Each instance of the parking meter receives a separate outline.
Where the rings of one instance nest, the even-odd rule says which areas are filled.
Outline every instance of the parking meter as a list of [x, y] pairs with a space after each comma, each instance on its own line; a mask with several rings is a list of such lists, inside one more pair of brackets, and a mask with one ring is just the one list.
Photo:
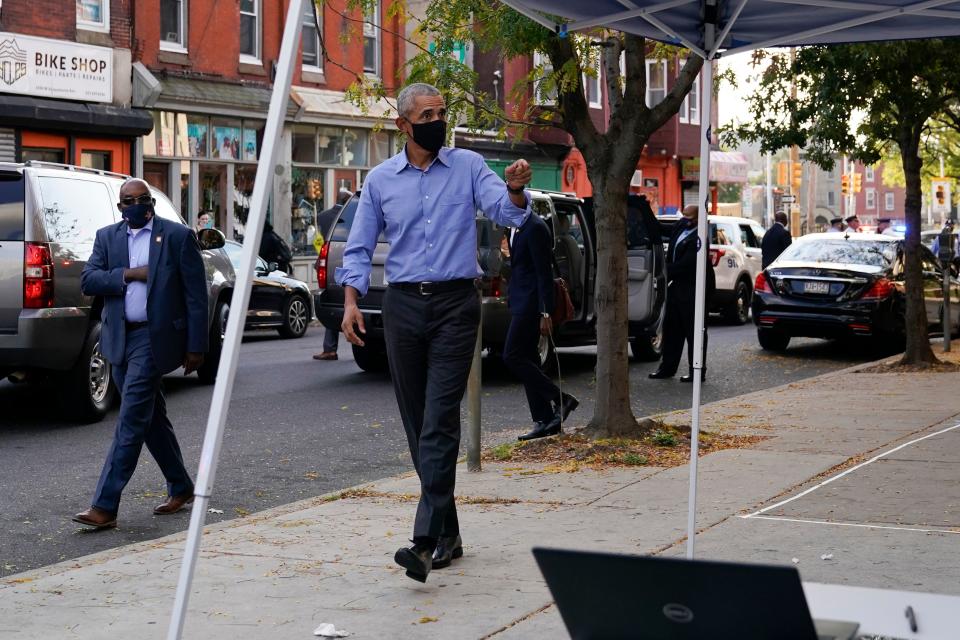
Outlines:
[[941, 232], [938, 239], [938, 244], [939, 250], [938, 257], [942, 264], [947, 268], [954, 257], [956, 248], [954, 243], [956, 238], [953, 232], [952, 226], [946, 226]]
[[955, 252], [955, 237], [952, 224], [946, 224], [938, 237], [938, 257], [941, 262], [943, 270], [943, 312], [942, 320], [944, 340], [944, 351], [948, 353], [951, 349], [951, 329], [953, 325], [951, 321], [951, 265]]

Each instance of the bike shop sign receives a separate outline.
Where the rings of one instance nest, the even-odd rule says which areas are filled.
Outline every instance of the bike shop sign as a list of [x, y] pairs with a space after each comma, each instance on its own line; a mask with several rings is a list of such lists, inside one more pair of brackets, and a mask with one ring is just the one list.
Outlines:
[[0, 32], [0, 93], [9, 93], [59, 99], [111, 103], [113, 98], [113, 53], [109, 48]]

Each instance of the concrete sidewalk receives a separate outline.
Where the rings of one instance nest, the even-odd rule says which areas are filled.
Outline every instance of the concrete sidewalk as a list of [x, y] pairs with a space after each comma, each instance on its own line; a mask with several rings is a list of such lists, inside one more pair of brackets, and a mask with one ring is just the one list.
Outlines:
[[[419, 483], [410, 475], [380, 481], [340, 495], [308, 500], [206, 528], [185, 638], [310, 638], [316, 625], [327, 621], [359, 638], [562, 638], [566, 633], [529, 550], [538, 545], [634, 553], [684, 554], [688, 468], [642, 467], [555, 473], [541, 465], [486, 464], [483, 473], [459, 473], [458, 492], [466, 555], [450, 568], [433, 572], [424, 586], [406, 578], [391, 558], [409, 535]], [[860, 373], [867, 365], [708, 405], [704, 411], [704, 428], [770, 436], [752, 449], [718, 451], [700, 459], [698, 557], [797, 564], [805, 580], [960, 594], [960, 493], [955, 471], [960, 460], [960, 429], [951, 430], [960, 415], [960, 373], [896, 374]], [[0, 581], [0, 636], [12, 638], [165, 638], [185, 537], [182, 533], [13, 576]], [[821, 486], [825, 480], [898, 445], [907, 445]], [[690, 424], [680, 411], [663, 417], [672, 424]]]

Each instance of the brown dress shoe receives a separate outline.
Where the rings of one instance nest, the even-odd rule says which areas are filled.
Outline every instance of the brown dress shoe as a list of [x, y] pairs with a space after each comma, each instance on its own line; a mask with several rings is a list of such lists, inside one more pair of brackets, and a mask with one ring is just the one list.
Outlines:
[[163, 503], [155, 507], [153, 511], [154, 515], [167, 515], [177, 513], [194, 502], [194, 494], [190, 493], [177, 496], [171, 496]]
[[116, 514], [105, 511], [96, 507], [92, 507], [87, 510], [73, 516], [72, 521], [87, 526], [92, 527], [96, 530], [112, 528], [117, 527], [117, 521]]
[[314, 360], [329, 361], [338, 360], [338, 356], [337, 352], [323, 352], [315, 355], [313, 357]]

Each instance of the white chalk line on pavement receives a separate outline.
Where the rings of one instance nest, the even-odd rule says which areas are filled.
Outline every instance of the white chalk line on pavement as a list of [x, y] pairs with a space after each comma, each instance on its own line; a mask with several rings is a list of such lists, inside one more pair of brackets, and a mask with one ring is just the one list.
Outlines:
[[811, 487], [796, 495], [747, 515], [738, 516], [743, 519], [758, 517], [769, 511], [780, 507], [805, 496], [870, 464], [912, 445], [933, 437], [946, 433], [955, 429], [960, 428], [960, 423], [941, 430], [909, 441], [877, 455], [870, 459], [840, 473]]
[[739, 516], [744, 519], [748, 518], [752, 519], [785, 522], [826, 525], [865, 528], [899, 531], [907, 531], [929, 533], [938, 533], [960, 535], [960, 531], [949, 529], [933, 529], [914, 527], [898, 526], [864, 523], [855, 523], [839, 522], [771, 516], [755, 515], [751, 514], [746, 516]]

